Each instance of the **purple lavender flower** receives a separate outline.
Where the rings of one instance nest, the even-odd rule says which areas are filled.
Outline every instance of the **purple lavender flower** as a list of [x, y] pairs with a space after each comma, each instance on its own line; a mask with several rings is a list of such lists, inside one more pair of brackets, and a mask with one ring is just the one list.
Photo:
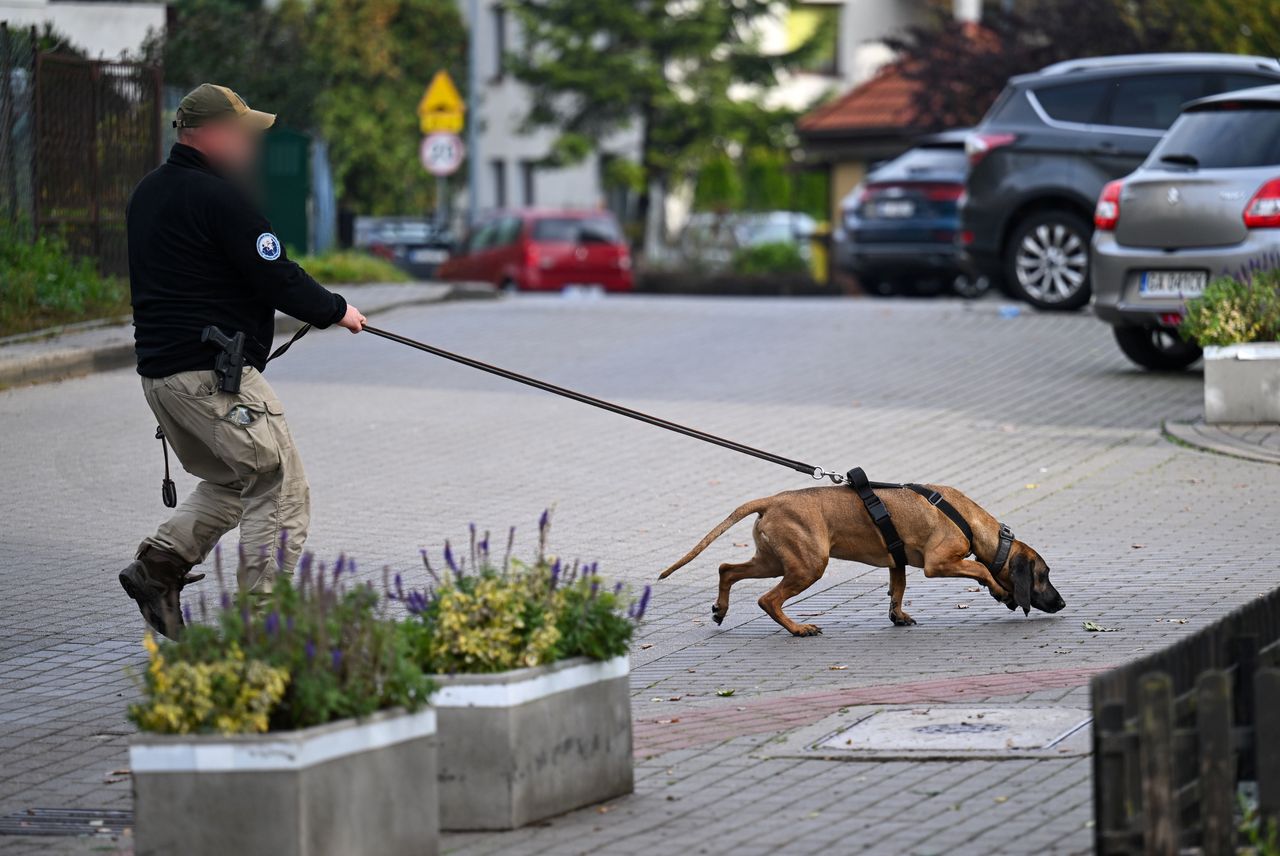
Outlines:
[[589, 596], [592, 600], [597, 596], [600, 586], [600, 581], [598, 577], [593, 578], [590, 587]]
[[646, 585], [640, 599], [635, 617], [636, 622], [642, 620], [651, 597], [652, 589], [651, 585]]
[[624, 584], [620, 581], [615, 584], [613, 591], [614, 595], [619, 595], [623, 592]]
[[332, 667], [335, 671], [340, 668], [342, 660], [342, 653], [340, 649], [335, 647], [331, 651], [331, 657]]
[[193, 620], [192, 616], [192, 612], [189, 604], [184, 604], [182, 610], [184, 620], [187, 624], [191, 624]]
[[316, 653], [316, 646], [313, 640], [308, 639], [305, 643], [304, 650], [306, 658], [309, 662], [315, 659], [314, 658]]
[[444, 559], [447, 565], [460, 579], [463, 575], [461, 570], [453, 555], [450, 543], [446, 540], [444, 548]]
[[549, 525], [550, 519], [550, 510], [545, 508], [540, 516], [538, 524], [540, 532], [545, 533]]
[[229, 593], [225, 591], [223, 591], [220, 596], [220, 605], [223, 610], [229, 610], [231, 606], [231, 597]]
[[207, 600], [205, 595], [202, 591], [199, 596], [198, 600], [202, 621], [207, 620], [208, 616]]
[[405, 596], [403, 585], [402, 577], [400, 573], [396, 573], [394, 578], [395, 590], [395, 599], [404, 600]]
[[553, 564], [550, 571], [550, 587], [553, 591], [557, 586], [562, 570], [561, 560], [558, 557]]
[[276, 564], [277, 568], [283, 568], [285, 564], [285, 560], [286, 548], [288, 540], [288, 531], [282, 528], [278, 541], [276, 552]]
[[336, 562], [333, 570], [332, 579], [336, 582], [346, 569], [347, 565], [347, 560], [345, 554], [340, 554]]
[[279, 613], [274, 610], [265, 617], [264, 626], [265, 633], [269, 636], [275, 636], [279, 629], [280, 619]]

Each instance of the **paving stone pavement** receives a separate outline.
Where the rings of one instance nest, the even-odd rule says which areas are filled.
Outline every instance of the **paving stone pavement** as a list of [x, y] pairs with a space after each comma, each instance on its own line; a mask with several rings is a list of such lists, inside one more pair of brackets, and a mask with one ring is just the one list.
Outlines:
[[[633, 653], [637, 794], [512, 833], [446, 835], [446, 850], [459, 853], [860, 852], [916, 854], [1081, 853], [1091, 850], [1089, 759], [869, 763], [757, 757], [769, 743], [848, 704], [943, 702], [1086, 706], [1088, 675], [1181, 637], [1277, 583], [1274, 538], [1280, 471], [1273, 466], [1198, 452], [1163, 439], [1161, 422], [1196, 418], [1202, 396], [1200, 375], [1148, 375], [1129, 368], [1104, 326], [1088, 315], [1000, 314], [995, 302], [533, 298], [403, 309], [375, 319], [381, 326], [828, 468], [865, 467], [873, 479], [954, 483], [1043, 553], [1069, 606], [1057, 615], [1011, 613], [963, 582], [909, 576], [907, 598], [918, 627], [889, 625], [885, 571], [833, 561], [824, 580], [790, 604], [789, 613], [823, 625], [823, 637], [791, 639], [753, 604], [767, 583], [741, 583], [724, 626], [710, 622], [717, 562], [745, 557], [749, 523], [733, 529], [694, 563], [659, 584]], [[322, 557], [346, 550], [371, 574], [385, 563], [415, 573], [417, 550], [465, 536], [468, 521], [499, 530], [516, 523], [527, 548], [541, 508], [555, 505], [553, 545], [563, 555], [595, 559], [614, 577], [644, 585], [744, 499], [811, 484], [794, 473], [473, 372], [369, 336], [327, 332], [310, 336], [270, 371], [307, 462], [314, 500], [311, 546]], [[135, 692], [123, 669], [141, 667], [140, 620], [113, 578], [138, 542], [165, 514], [159, 502], [160, 457], [136, 376], [126, 370], [1, 394], [0, 565], [0, 814], [32, 807], [129, 808], [124, 707]], [[128, 842], [0, 837], [1, 853], [128, 852]], [[1087, 634], [1085, 619], [1117, 630]]]

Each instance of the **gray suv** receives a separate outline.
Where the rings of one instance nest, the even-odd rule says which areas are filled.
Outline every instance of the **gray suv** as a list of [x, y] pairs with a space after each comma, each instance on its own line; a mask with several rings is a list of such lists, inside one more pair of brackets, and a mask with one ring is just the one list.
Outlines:
[[1210, 278], [1229, 274], [1245, 278], [1255, 269], [1280, 267], [1280, 85], [1208, 97], [1191, 103], [1137, 172], [1104, 186], [1095, 211], [1093, 284], [1098, 317], [1112, 324], [1118, 344], [1129, 359], [1149, 369], [1183, 369], [1201, 356], [1197, 347], [1180, 339], [1176, 331], [1186, 299], [1200, 295]]
[[1089, 302], [1091, 212], [1104, 184], [1131, 172], [1143, 162], [1187, 101], [1219, 93], [1280, 82], [1280, 62], [1265, 58], [1217, 54], [1152, 54], [1085, 59], [1055, 64], [1036, 73], [1014, 77], [967, 141], [970, 172], [961, 206], [961, 241], [970, 264], [1002, 284], [1009, 293], [1043, 309], [1078, 309]]

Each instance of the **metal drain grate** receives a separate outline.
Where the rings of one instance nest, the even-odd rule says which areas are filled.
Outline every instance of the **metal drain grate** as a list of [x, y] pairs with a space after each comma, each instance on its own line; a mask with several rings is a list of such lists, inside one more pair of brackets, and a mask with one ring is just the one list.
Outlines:
[[118, 836], [130, 829], [134, 823], [132, 811], [119, 810], [34, 808], [0, 817], [0, 835], [49, 836]]

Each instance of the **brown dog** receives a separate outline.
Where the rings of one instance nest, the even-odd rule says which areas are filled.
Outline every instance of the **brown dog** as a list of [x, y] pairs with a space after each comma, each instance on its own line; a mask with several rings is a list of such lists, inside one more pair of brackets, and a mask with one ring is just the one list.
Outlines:
[[[781, 577], [781, 581], [757, 601], [763, 610], [796, 637], [821, 633], [814, 624], [797, 624], [782, 612], [783, 604], [821, 578], [831, 557], [890, 569], [890, 619], [897, 626], [916, 624], [902, 608], [906, 579], [905, 568], [895, 567], [879, 530], [856, 493], [848, 487], [818, 487], [786, 492], [744, 503], [702, 539], [689, 553], [659, 575], [663, 579], [696, 557], [717, 538], [746, 516], [760, 514], [754, 525], [755, 555], [747, 562], [721, 564], [718, 596], [711, 613], [718, 625], [727, 614], [731, 586], [743, 579]], [[986, 586], [993, 598], [1012, 609], [1033, 607], [1053, 614], [1066, 605], [1049, 579], [1049, 567], [1035, 550], [1014, 538], [1005, 559], [998, 568], [992, 568], [999, 547], [1001, 526], [996, 519], [955, 488], [927, 484], [923, 487], [936, 491], [959, 512], [974, 533], [972, 546], [960, 528], [925, 498], [905, 488], [876, 489], [903, 541], [908, 564], [923, 568], [926, 577], [965, 577]]]

